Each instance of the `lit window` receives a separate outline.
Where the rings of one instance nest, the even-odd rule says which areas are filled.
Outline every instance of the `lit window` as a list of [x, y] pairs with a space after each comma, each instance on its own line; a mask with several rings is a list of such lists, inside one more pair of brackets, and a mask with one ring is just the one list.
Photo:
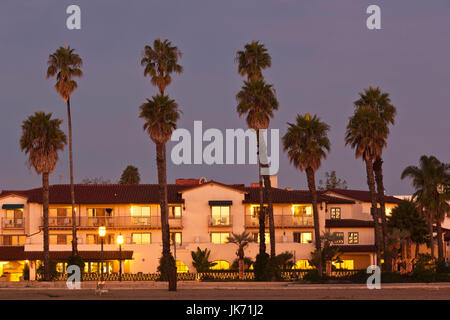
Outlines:
[[2, 241], [0, 244], [3, 245], [21, 246], [25, 244], [26, 240], [26, 236], [24, 235], [3, 235], [1, 239]]
[[389, 217], [392, 216], [392, 209], [390, 208], [386, 208], [385, 211], [385, 215]]
[[218, 260], [216, 261], [212, 261], [217, 264], [209, 269], [216, 270], [229, 270], [230, 268], [230, 263], [224, 260]]
[[229, 225], [230, 223], [230, 206], [211, 206], [211, 225]]
[[132, 236], [132, 244], [150, 244], [151, 242], [151, 233], [133, 233]]
[[[254, 242], [255, 240], [258, 243], [260, 243], [260, 237], [259, 233], [253, 233]], [[270, 233], [266, 232], [264, 238], [265, 236], [265, 243], [270, 243]]]
[[151, 215], [151, 208], [148, 206], [132, 206], [131, 209], [131, 215], [134, 217], [143, 217], [141, 216], [147, 217]]
[[175, 242], [177, 245], [178, 246], [182, 244], [182, 233], [180, 232], [170, 232], [170, 244], [173, 245], [173, 240], [175, 236]]
[[219, 232], [214, 232], [216, 233], [211, 233], [211, 242], [215, 244], [223, 244], [227, 243], [227, 240], [230, 235], [229, 233]]
[[54, 235], [49, 235], [49, 240], [50, 244], [55, 245], [62, 245], [71, 244], [72, 240], [72, 235], [60, 234], [52, 234]]
[[[259, 215], [260, 210], [259, 205], [251, 205], [250, 209], [251, 213], [251, 216], [254, 218], [258, 217]], [[267, 213], [268, 206], [264, 206], [264, 212]]]
[[299, 269], [301, 270], [312, 269], [312, 266], [310, 265], [308, 260], [304, 259], [303, 260], [299, 260], [294, 264], [293, 269]]
[[337, 244], [344, 244], [344, 233], [342, 232], [336, 232], [334, 233], [335, 237], [335, 241], [332, 243]]
[[291, 208], [293, 216], [310, 216], [312, 213], [312, 208], [311, 206], [301, 205], [292, 205], [292, 208]]
[[330, 218], [334, 220], [338, 220], [341, 219], [341, 208], [330, 208]]
[[312, 232], [294, 232], [293, 234], [294, 240], [294, 242], [299, 243], [305, 244], [308, 243], [312, 243]]
[[178, 206], [172, 205], [174, 206], [169, 206], [169, 218], [174, 219], [181, 218], [181, 206], [176, 205]]
[[189, 271], [189, 270], [186, 264], [181, 261], [177, 260], [176, 259], [176, 263], [177, 273], [188, 273]]
[[332, 262], [332, 264], [337, 268], [335, 269], [350, 270], [354, 270], [354, 260], [340, 260], [343, 262]]
[[349, 232], [348, 235], [348, 244], [358, 244], [359, 242], [359, 232]]

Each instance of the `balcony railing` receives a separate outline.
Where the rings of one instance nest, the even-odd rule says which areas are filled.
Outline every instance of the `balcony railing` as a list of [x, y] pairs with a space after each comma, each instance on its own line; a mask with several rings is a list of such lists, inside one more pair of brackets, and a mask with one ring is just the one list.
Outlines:
[[[62, 226], [71, 227], [72, 225], [72, 218], [70, 217], [49, 217], [48, 223], [50, 227], [58, 226]], [[42, 225], [43, 223], [43, 217], [42, 219]]]
[[[285, 228], [308, 227], [313, 227], [313, 216], [305, 216], [283, 215], [274, 215], [274, 222], [275, 228]], [[245, 227], [250, 228], [259, 228], [259, 218], [256, 216], [246, 215], [245, 220]], [[267, 216], [265, 218], [265, 227], [268, 228], [269, 226], [269, 220]]]
[[2, 228], [5, 229], [23, 229], [24, 227], [24, 219], [22, 218], [12, 218], [14, 219], [8, 218], [2, 218]]
[[[122, 216], [108, 217], [104, 216], [96, 217], [89, 217], [83, 216], [76, 219], [76, 225], [80, 228], [97, 228], [101, 226], [104, 226], [108, 228], [136, 228], [161, 229], [161, 216]], [[72, 217], [49, 217], [49, 227], [68, 228], [72, 227]], [[173, 219], [169, 219], [169, 227], [175, 229], [182, 228], [182, 218], [175, 218]], [[41, 224], [43, 226], [43, 219]]]
[[208, 223], [210, 227], [228, 227], [232, 225], [231, 218], [231, 216], [209, 216], [208, 219]]

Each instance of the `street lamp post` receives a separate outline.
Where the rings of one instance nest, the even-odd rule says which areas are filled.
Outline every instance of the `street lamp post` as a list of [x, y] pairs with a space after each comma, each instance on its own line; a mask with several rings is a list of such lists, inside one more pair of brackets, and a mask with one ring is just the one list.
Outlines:
[[103, 283], [103, 249], [103, 241], [104, 237], [106, 234], [106, 228], [105, 226], [101, 226], [100, 228], [99, 226], [98, 232], [101, 239], [101, 282]]
[[122, 235], [120, 234], [117, 238], [117, 242], [119, 245], [119, 252], [120, 256], [119, 263], [119, 281], [122, 281], [122, 244], [124, 243], [124, 239]]

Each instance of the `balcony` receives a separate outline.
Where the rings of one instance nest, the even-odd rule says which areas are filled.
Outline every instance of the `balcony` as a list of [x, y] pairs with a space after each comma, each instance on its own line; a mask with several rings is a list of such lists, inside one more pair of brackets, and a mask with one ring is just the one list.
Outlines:
[[209, 227], [230, 227], [232, 224], [231, 220], [231, 216], [209, 216], [208, 219], [208, 223]]
[[[312, 216], [305, 216], [283, 215], [274, 215], [274, 222], [275, 228], [294, 228], [309, 227], [313, 227], [314, 225]], [[255, 216], [250, 215], [246, 215], [245, 220], [245, 228], [259, 228], [259, 218]], [[265, 227], [268, 228], [269, 226], [269, 220], [267, 216], [265, 218]]]
[[[72, 218], [70, 217], [49, 217], [49, 227], [71, 227], [72, 225]], [[43, 217], [42, 219], [42, 226], [43, 224]]]
[[2, 218], [2, 228], [5, 229], [24, 229], [24, 219], [22, 218]]
[[[147, 229], [161, 229], [161, 216], [121, 216], [109, 217], [105, 216], [95, 217], [89, 217], [83, 216], [81, 217], [77, 217], [77, 228], [97, 228], [101, 226], [104, 226], [108, 228], [134, 228], [138, 229], [142, 228]], [[49, 227], [54, 228], [72, 228], [72, 217], [49, 217]], [[169, 219], [169, 228], [176, 229], [182, 228], [182, 219], [180, 218]], [[43, 220], [41, 220], [41, 225], [43, 225]]]

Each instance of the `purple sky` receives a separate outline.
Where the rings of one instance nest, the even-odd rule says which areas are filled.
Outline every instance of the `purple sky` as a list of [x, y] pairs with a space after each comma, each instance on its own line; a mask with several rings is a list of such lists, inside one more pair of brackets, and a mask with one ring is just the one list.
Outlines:
[[[72, 95], [72, 109], [75, 182], [98, 175], [116, 181], [127, 164], [138, 166], [142, 183], [156, 183], [155, 147], [142, 129], [143, 121], [138, 118], [138, 106], [157, 91], [144, 76], [139, 62], [142, 49], [156, 38], [167, 38], [181, 49], [184, 74], [173, 77], [173, 83], [166, 92], [178, 102], [183, 114], [179, 122], [179, 128], [192, 129], [194, 120], [203, 120], [203, 128], [245, 128], [247, 123], [236, 114], [235, 96], [242, 84], [234, 59], [235, 52], [253, 39], [263, 41], [272, 56], [272, 68], [265, 72], [266, 79], [275, 86], [280, 105], [270, 128], [279, 128], [281, 137], [286, 132], [286, 122], [293, 121], [297, 113], [313, 112], [332, 127], [329, 133], [332, 150], [317, 174], [317, 180], [323, 177], [325, 171], [336, 170], [338, 176], [347, 180], [349, 187], [367, 189], [364, 164], [344, 142], [345, 127], [353, 110], [352, 103], [363, 88], [374, 85], [389, 93], [398, 113], [384, 155], [385, 186], [389, 194], [411, 193], [410, 180], [400, 180], [401, 171], [408, 165], [417, 165], [421, 154], [433, 154], [443, 161], [450, 161], [449, 127], [450, 107], [450, 3], [446, 0], [425, 1], [421, 0], [373, 1], [356, 0], [324, 1], [264, 0], [180, 1], [46, 1], [2, 0], [0, 4], [0, 128], [0, 189], [20, 189], [40, 186], [42, 178], [25, 166], [26, 158], [19, 148], [22, 121], [36, 110], [45, 110], [64, 120], [63, 129], [67, 129], [65, 105], [53, 88], [54, 80], [45, 80], [46, 59], [59, 45], [71, 45], [84, 60], [84, 77], [79, 80], [79, 89]], [[227, 183], [247, 183], [257, 180], [257, 167], [248, 165], [186, 165], [176, 166], [168, 161], [168, 181], [173, 182], [176, 177], [205, 177]], [[279, 184], [283, 187], [306, 188], [305, 174], [294, 170], [281, 150]], [[82, 12], [82, 29], [70, 31], [65, 26], [67, 5], [74, 3], [80, 5]], [[366, 9], [371, 3], [380, 5], [382, 12], [382, 30], [372, 31], [366, 28]], [[66, 148], [51, 178], [51, 183], [69, 183], [68, 148]], [[174, 144], [168, 143], [168, 155]]]

